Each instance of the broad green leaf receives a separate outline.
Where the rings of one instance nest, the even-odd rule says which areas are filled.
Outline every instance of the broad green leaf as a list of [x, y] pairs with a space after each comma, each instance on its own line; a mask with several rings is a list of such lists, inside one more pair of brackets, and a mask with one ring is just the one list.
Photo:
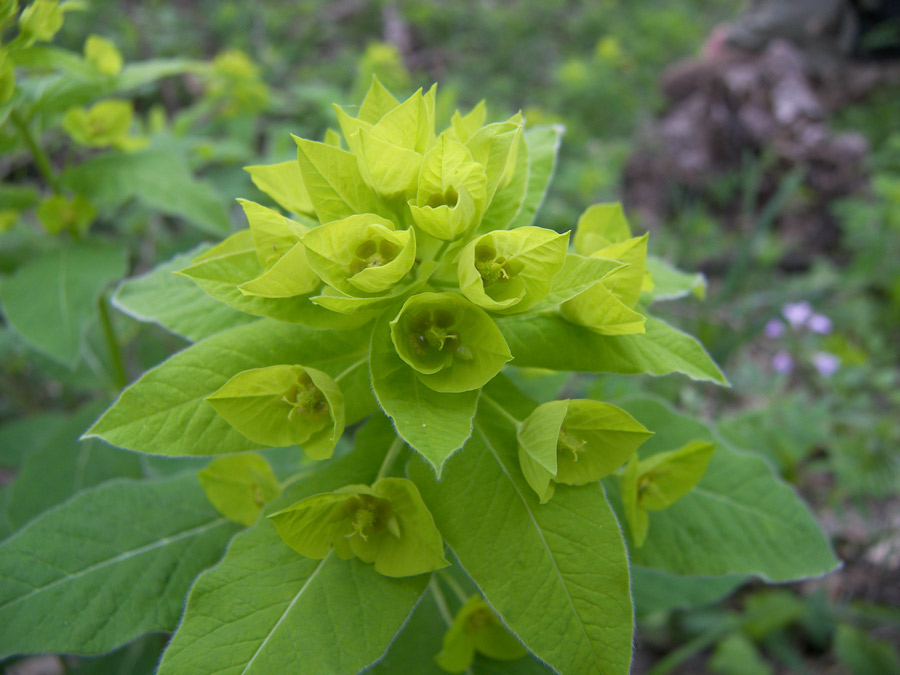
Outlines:
[[36, 516], [82, 490], [115, 478], [142, 478], [143, 474], [139, 456], [112, 448], [96, 440], [79, 441], [78, 437], [99, 415], [104, 406], [95, 402], [84, 407], [69, 418], [41, 444], [31, 449], [10, 489], [9, 501], [7, 514], [12, 528], [16, 531]]
[[675, 300], [692, 295], [701, 300], [705, 298], [707, 287], [707, 281], [702, 273], [691, 274], [678, 269], [662, 259], [652, 255], [648, 255], [646, 261], [646, 269], [650, 273], [654, 286], [650, 294], [650, 302]]
[[543, 202], [553, 176], [565, 128], [561, 125], [528, 128], [524, 133], [524, 141], [528, 149], [528, 180], [525, 197], [517, 215], [508, 225], [509, 229], [532, 225]]
[[99, 240], [89, 242], [74, 244], [33, 258], [18, 268], [14, 274], [0, 282], [0, 299], [7, 322], [34, 348], [71, 368], [78, 362], [86, 331], [95, 314], [97, 301], [104, 287], [125, 274], [125, 250]]
[[710, 672], [719, 675], [773, 675], [774, 670], [750, 639], [741, 632], [732, 632], [716, 645], [712, 655], [707, 664]]
[[480, 307], [500, 313], [516, 313], [524, 311], [538, 303], [549, 293], [553, 278], [564, 266], [569, 233], [559, 234], [552, 230], [528, 226], [513, 230], [492, 232], [471, 241], [459, 254], [458, 271], [459, 286], [463, 295]]
[[398, 356], [390, 337], [389, 315], [385, 314], [376, 323], [372, 337], [370, 363], [372, 387], [381, 407], [393, 420], [399, 435], [427, 459], [439, 474], [446, 459], [466, 442], [471, 433], [472, 418], [475, 414], [479, 392], [475, 390], [462, 393], [440, 393], [423, 384], [412, 369]]
[[[239, 673], [266, 675], [304, 670], [315, 673], [356, 673], [378, 659], [384, 652], [413, 609], [427, 581], [427, 575], [394, 580], [377, 573], [372, 566], [356, 560], [343, 561], [333, 554], [320, 561], [301, 557], [283, 542], [272, 523], [265, 519], [235, 537], [219, 565], [200, 576], [192, 590], [183, 619], [164, 656], [159, 671], [160, 675]], [[324, 465], [321, 470], [292, 486], [281, 499], [272, 504], [273, 510], [317, 493], [334, 490], [348, 483], [369, 483], [375, 479], [383, 454], [376, 450], [390, 443], [394, 434], [381, 416], [378, 421], [361, 431], [356, 450], [346, 458]]]
[[900, 655], [896, 646], [891, 644], [888, 640], [882, 640], [869, 637], [865, 632], [843, 622], [837, 628], [834, 645], [834, 650], [840, 662], [853, 675], [873, 675], [877, 673], [887, 674], [900, 672]]
[[297, 143], [300, 170], [316, 214], [322, 223], [326, 223], [360, 213], [371, 213], [376, 211], [377, 201], [374, 191], [362, 180], [355, 156], [350, 153], [333, 146], [294, 137]]
[[11, 469], [19, 467], [30, 453], [40, 450], [67, 419], [65, 415], [59, 412], [35, 413], [15, 420], [5, 421], [0, 428], [0, 467]]
[[307, 366], [282, 364], [243, 371], [235, 375], [218, 390], [205, 399], [220, 416], [247, 438], [261, 445], [281, 447], [299, 444], [310, 458], [320, 460], [330, 458], [344, 429], [345, 413], [342, 391], [328, 374]]
[[299, 214], [310, 215], [314, 214], [314, 207], [304, 184], [298, 161], [292, 160], [271, 165], [260, 165], [248, 166], [244, 168], [250, 175], [253, 182], [259, 189], [270, 197], [280, 206], [288, 211]]
[[[682, 575], [715, 576], [730, 574], [747, 574], [778, 582], [823, 575], [838, 565], [827, 539], [809, 511], [790, 486], [774, 475], [766, 460], [733, 450], [720, 441], [701, 481], [692, 491], [666, 510], [649, 513], [649, 535], [643, 547], [631, 551], [632, 561], [640, 565]], [[636, 400], [620, 404], [639, 420], [652, 420], [657, 434], [642, 447], [641, 454], [647, 456], [700, 438], [712, 442], [718, 441], [704, 425], [673, 412], [661, 403], [649, 400]], [[618, 498], [618, 481], [606, 481], [611, 496]]]
[[358, 118], [362, 121], [372, 124], [376, 123], [388, 113], [399, 105], [399, 101], [387, 90], [377, 77], [373, 76], [372, 83], [359, 108]]
[[227, 239], [195, 259], [192, 265], [179, 271], [179, 274], [190, 278], [209, 295], [233, 308], [246, 313], [287, 322], [304, 324], [318, 330], [356, 327], [372, 319], [364, 314], [352, 317], [338, 315], [315, 305], [307, 297], [266, 297], [246, 294], [240, 290], [243, 285], [258, 279], [265, 272], [259, 262], [249, 229], [243, 230], [232, 235]]
[[533, 316], [499, 318], [497, 324], [510, 347], [516, 366], [546, 368], [550, 370], [662, 375], [680, 372], [696, 380], [712, 381], [727, 386], [729, 382], [701, 345], [693, 338], [655, 317], [647, 317], [644, 334], [617, 336], [603, 336], [572, 324], [559, 317], [541, 315]]
[[434, 96], [433, 89], [425, 96], [420, 88], [406, 100], [383, 115], [372, 127], [371, 132], [377, 137], [397, 146], [420, 153], [425, 153], [434, 134], [433, 107], [429, 105], [428, 98]]
[[305, 557], [323, 559], [333, 550], [344, 561], [356, 556], [383, 575], [398, 578], [422, 574], [448, 566], [443, 554], [443, 541], [415, 485], [405, 478], [381, 478], [370, 487], [363, 485], [348, 485], [336, 491], [312, 496], [269, 516], [285, 543]]
[[173, 273], [184, 268], [200, 254], [209, 250], [211, 246], [204, 244], [190, 251], [178, 255], [143, 275], [127, 279], [120, 283], [112, 297], [112, 304], [122, 312], [140, 321], [152, 321], [169, 331], [190, 341], [195, 341], [230, 328], [257, 321], [257, 317], [240, 312], [212, 298], [191, 280]]
[[465, 448], [450, 459], [439, 482], [423, 463], [413, 458], [408, 470], [411, 478], [417, 483], [442, 535], [505, 625], [537, 656], [561, 674], [628, 673], [632, 648], [632, 612], [626, 552], [619, 527], [599, 484], [578, 487], [560, 486], [553, 500], [541, 506], [518, 469], [515, 427], [509, 418], [525, 419], [535, 405], [498, 380], [491, 384], [483, 394], [473, 436]]
[[746, 578], [741, 576], [703, 577], [681, 576], [632, 564], [631, 569], [632, 589], [636, 615], [640, 617], [675, 609], [685, 609], [715, 603], [746, 582]]
[[208, 502], [193, 474], [155, 481], [116, 481], [84, 492], [41, 516], [0, 546], [0, 655], [52, 652], [87, 654], [103, 653], [146, 632], [173, 630], [182, 610], [185, 595], [195, 576], [217, 560], [237, 527], [219, 516]]
[[631, 238], [631, 231], [622, 207], [621, 203], [603, 203], [590, 206], [580, 217], [577, 224], [573, 241], [575, 253], [586, 256], [591, 256], [603, 249]]
[[255, 523], [265, 504], [280, 495], [281, 488], [268, 462], [260, 454], [250, 453], [216, 458], [198, 474], [198, 479], [208, 499], [223, 516], [237, 523], [249, 526]]
[[447, 293], [421, 293], [407, 300], [396, 317], [390, 323], [392, 341], [400, 358], [414, 370], [416, 376], [428, 387], [443, 393], [459, 393], [478, 389], [492, 379], [511, 358], [507, 345], [492, 319], [480, 308], [458, 295]]
[[520, 462], [524, 476], [543, 504], [553, 496], [554, 484], [583, 485], [600, 480], [620, 467], [652, 433], [623, 410], [607, 403], [589, 400], [576, 399], [553, 401], [540, 405], [524, 420], [517, 433]]
[[300, 362], [328, 373], [345, 391], [346, 423], [351, 424], [370, 414], [374, 406], [368, 383], [366, 343], [369, 330], [321, 332], [285, 323], [264, 320], [222, 332], [189, 347], [146, 373], [126, 390], [87, 433], [124, 448], [154, 454], [177, 455], [221, 454], [250, 450], [260, 447], [230, 426], [205, 399], [224, 385], [233, 376], [248, 369]]
[[328, 284], [342, 293], [353, 296], [383, 293], [400, 282], [412, 269], [416, 256], [416, 242], [413, 229], [397, 230], [393, 222], [373, 214], [358, 214], [311, 229], [303, 238], [303, 244], [307, 250], [307, 258], [313, 270]]
[[162, 147], [127, 153], [114, 152], [93, 157], [62, 173], [62, 182], [75, 193], [83, 195], [103, 210], [111, 210], [135, 197], [151, 208], [167, 214], [181, 217], [206, 232], [220, 236], [229, 230], [230, 224], [225, 202], [209, 184], [195, 179], [186, 160], [177, 150]]

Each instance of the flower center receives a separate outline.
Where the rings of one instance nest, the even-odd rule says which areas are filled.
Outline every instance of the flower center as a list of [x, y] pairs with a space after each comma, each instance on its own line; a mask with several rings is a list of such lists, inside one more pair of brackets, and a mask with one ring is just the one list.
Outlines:
[[289, 420], [293, 419], [293, 416], [298, 414], [305, 417], [318, 418], [328, 414], [329, 406], [324, 394], [315, 386], [308, 374], [304, 373], [298, 376], [296, 384], [291, 387], [282, 399], [292, 407], [288, 415]]
[[492, 613], [487, 607], [480, 607], [472, 612], [466, 619], [465, 628], [469, 634], [476, 634], [492, 624], [495, 621]]
[[586, 444], [586, 440], [578, 438], [567, 431], [565, 427], [562, 427], [558, 437], [557, 451], [562, 453], [571, 452], [574, 463], [578, 461], [578, 453], [583, 451]]
[[436, 310], [432, 312], [425, 311], [415, 317], [410, 326], [410, 343], [414, 351], [421, 355], [438, 352], [456, 352], [460, 345], [458, 332], [449, 329], [456, 323], [453, 315], [443, 310]]
[[484, 245], [476, 246], [475, 253], [475, 266], [483, 281], [483, 286], [486, 288], [498, 282], [506, 282], [512, 277], [512, 273], [509, 263], [505, 257], [497, 255], [496, 249], [490, 246]]
[[447, 206], [451, 208], [456, 207], [459, 198], [456, 189], [451, 185], [444, 193], [437, 193], [430, 195], [426, 203], [426, 205], [433, 208], [437, 208], [441, 206]]
[[396, 244], [386, 239], [379, 240], [369, 239], [359, 245], [354, 253], [355, 257], [350, 264], [350, 272], [354, 275], [365, 269], [382, 266], [394, 260], [400, 252], [400, 247]]

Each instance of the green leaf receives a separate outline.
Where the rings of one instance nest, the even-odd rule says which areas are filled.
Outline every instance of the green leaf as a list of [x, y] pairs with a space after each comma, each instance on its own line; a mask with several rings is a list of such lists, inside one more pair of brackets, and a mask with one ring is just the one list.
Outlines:
[[679, 270], [665, 261], [653, 255], [648, 255], [646, 261], [646, 268], [652, 277], [653, 288], [650, 294], [650, 301], [654, 302], [674, 300], [692, 295], [701, 300], [705, 298], [707, 289], [707, 282], [705, 276], [701, 273], [693, 274]]
[[282, 490], [267, 461], [260, 455], [251, 453], [221, 457], [214, 460], [198, 474], [198, 479], [208, 499], [223, 516], [237, 523], [249, 526], [255, 523], [264, 505], [278, 496]]
[[322, 224], [360, 213], [371, 213], [376, 211], [377, 201], [375, 193], [362, 179], [355, 156], [350, 153], [333, 146], [294, 137], [297, 144], [300, 170], [316, 214]]
[[282, 364], [243, 371], [235, 375], [218, 390], [206, 398], [220, 416], [247, 438], [262, 445], [281, 447], [299, 444], [310, 458], [319, 460], [330, 458], [344, 429], [345, 415], [342, 391], [327, 373], [307, 366]]
[[528, 128], [524, 133], [524, 142], [527, 147], [528, 167], [528, 181], [524, 200], [516, 216], [508, 225], [509, 229], [532, 225], [543, 202], [553, 176], [565, 128], [561, 125]]
[[485, 389], [472, 440], [449, 461], [439, 483], [423, 463], [414, 459], [409, 466], [410, 477], [416, 482], [446, 541], [507, 627], [538, 657], [560, 673], [628, 673], [631, 660], [633, 624], [626, 552], [619, 527], [599, 484], [580, 487], [559, 486], [553, 501], [541, 506], [519, 471], [515, 427], [510, 418], [525, 419], [535, 405], [498, 379]]
[[105, 75], [114, 76], [121, 72], [123, 65], [123, 59], [121, 54], [113, 42], [98, 35], [93, 34], [89, 35], [84, 45], [84, 52], [85, 60], [92, 64], [98, 71]]
[[375, 124], [389, 112], [398, 106], [399, 102], [384, 86], [373, 74], [372, 83], [359, 108], [358, 119], [370, 124]]
[[873, 675], [877, 673], [887, 674], [900, 672], [900, 655], [895, 647], [890, 642], [871, 638], [864, 632], [848, 624], [842, 623], [837, 627], [834, 649], [839, 660], [848, 670], [853, 675]]
[[478, 389], [492, 379], [511, 358], [506, 342], [491, 318], [480, 308], [458, 295], [447, 293], [421, 293], [407, 300], [396, 317], [391, 322], [391, 339], [401, 359], [414, 369], [416, 376], [428, 387], [443, 393], [459, 393]]
[[104, 287], [125, 274], [125, 251], [120, 247], [96, 240], [65, 247], [34, 258], [19, 267], [13, 275], [2, 280], [0, 295], [6, 320], [24, 340], [39, 351], [72, 368], [77, 364], [87, 329], [95, 314], [97, 301]]
[[514, 660], [524, 657], [528, 652], [504, 627], [500, 620], [480, 595], [473, 595], [458, 611], [451, 626], [444, 636], [442, 650], [435, 658], [438, 664], [446, 671], [456, 673], [465, 672], [473, 662], [476, 651], [498, 660]]
[[299, 241], [309, 228], [302, 224], [287, 218], [275, 211], [248, 200], [238, 199], [248, 220], [249, 228], [259, 262], [265, 268], [269, 268], [272, 264], [290, 251]]
[[717, 644], [712, 656], [708, 662], [709, 671], [720, 675], [771, 675], [775, 672], [756, 647], [752, 641], [740, 632], [736, 632], [727, 636]]
[[686, 609], [714, 603], [725, 597], [747, 581], [745, 577], [735, 575], [719, 577], [696, 577], [676, 575], [632, 564], [631, 568], [632, 588], [636, 614], [640, 617], [675, 609]]
[[84, 196], [103, 210], [112, 210], [132, 198], [136, 198], [151, 208], [167, 214], [181, 217], [204, 231], [220, 236], [230, 229], [229, 217], [223, 200], [209, 184], [195, 179], [186, 160], [178, 151], [161, 147], [126, 153], [108, 153], [87, 160], [63, 173], [61, 179], [64, 185], [76, 193]]
[[0, 467], [11, 469], [19, 467], [31, 452], [39, 451], [66, 421], [67, 417], [59, 412], [39, 413], [17, 419], [6, 421], [0, 427], [0, 448], [4, 449], [0, 455]]
[[567, 256], [568, 233], [559, 234], [552, 230], [528, 226], [513, 230], [492, 232], [471, 241], [459, 254], [458, 271], [459, 287], [464, 296], [482, 308], [500, 313], [516, 313], [524, 311], [541, 301], [550, 291], [553, 278], [562, 268]]
[[41, 444], [31, 448], [14, 483], [10, 487], [8, 518], [13, 529], [17, 530], [36, 516], [82, 490], [115, 478], [142, 478], [143, 474], [139, 456], [106, 446], [95, 440], [79, 441], [78, 437], [97, 417], [103, 408], [103, 403], [94, 402], [77, 411]]
[[[494, 169], [489, 158], [488, 172], [489, 196], [491, 195], [491, 185], [498, 188], [490, 201], [490, 205], [484, 215], [478, 228], [479, 232], [508, 229], [522, 208], [526, 196], [529, 179], [528, 162], [528, 148], [525, 143], [521, 127], [512, 132], [508, 132], [512, 139], [508, 156], [500, 160], [505, 168]], [[512, 172], [508, 182], [504, 187], [503, 176], [507, 175], [511, 168]], [[491, 143], [493, 145], [508, 134], [499, 134]], [[490, 154], [495, 155], [493, 146]], [[509, 164], [510, 159], [513, 163]]]
[[422, 162], [422, 154], [391, 142], [378, 136], [379, 123], [369, 130], [363, 127], [358, 129], [349, 141], [356, 154], [360, 171], [365, 181], [377, 192], [384, 197], [389, 198], [404, 194], [414, 187]]
[[[617, 336], [639, 334], [645, 333], [645, 316], [631, 309], [624, 303], [601, 281], [574, 298], [563, 303], [560, 308], [560, 313], [569, 321], [602, 335]], [[615, 276], [621, 272], [612, 272], [610, 278]]]
[[[769, 581], [779, 582], [823, 575], [839, 566], [827, 539], [809, 511], [790, 486], [775, 476], [764, 459], [736, 451], [720, 441], [700, 483], [687, 495], [665, 510], [650, 513], [649, 535], [643, 547], [630, 551], [635, 564], [684, 575], [715, 576], [730, 574], [751, 574]], [[622, 406], [638, 419], [653, 420], [657, 434], [644, 445], [641, 452], [646, 456], [701, 438], [710, 442], [718, 441], [704, 425], [674, 412], [652, 399], [621, 402]], [[618, 481], [605, 481], [614, 504], [618, 503]]]
[[121, 447], [154, 454], [177, 455], [221, 454], [251, 450], [260, 446], [238, 432], [219, 416], [205, 399], [220, 388], [233, 376], [245, 370], [283, 364], [300, 362], [328, 373], [345, 391], [346, 421], [350, 425], [371, 413], [375, 405], [368, 388], [365, 346], [369, 331], [320, 332], [289, 324], [264, 320], [222, 332], [187, 348], [146, 373], [126, 390], [87, 433], [87, 437], [95, 436]]
[[447, 566], [443, 553], [443, 541], [415, 485], [405, 478], [384, 478], [375, 482], [371, 488], [364, 485], [349, 485], [336, 491], [312, 496], [269, 516], [285, 543], [305, 557], [323, 559], [333, 550], [342, 559], [347, 560], [354, 556], [369, 564], [380, 574], [397, 578], [423, 574]]
[[632, 238], [603, 248], [591, 255], [594, 257], [617, 260], [628, 265], [611, 274], [603, 281], [603, 285], [607, 288], [628, 307], [633, 307], [639, 299], [644, 282], [647, 252], [648, 233], [640, 237]]
[[631, 231], [622, 207], [621, 203], [603, 203], [590, 206], [580, 217], [577, 224], [573, 241], [575, 253], [590, 257], [602, 249], [617, 243], [623, 242], [631, 238]]
[[591, 257], [586, 257], [571, 253], [566, 255], [562, 268], [553, 279], [550, 291], [546, 298], [534, 307], [533, 311], [544, 311], [555, 308], [564, 302], [573, 298], [592, 287], [609, 275], [622, 267], [622, 263], [617, 261]]
[[58, 652], [85, 654], [103, 653], [148, 631], [172, 631], [182, 611], [185, 594], [198, 573], [217, 560], [237, 527], [219, 516], [208, 503], [193, 474], [157, 481], [117, 481], [86, 491], [43, 515], [0, 546], [0, 657], [24, 653]]
[[190, 341], [195, 341], [233, 327], [257, 321], [257, 317], [240, 312], [212, 298], [191, 280], [172, 273], [182, 269], [200, 254], [209, 250], [211, 245], [204, 244], [184, 253], [180, 254], [143, 275], [127, 279], [120, 283], [112, 297], [112, 304], [120, 311], [140, 321], [153, 322], [167, 330]]
[[[427, 575], [395, 579], [378, 574], [373, 567], [356, 560], [342, 561], [332, 554], [321, 560], [304, 559], [283, 542], [272, 523], [265, 519], [233, 539], [221, 564], [201, 575], [192, 589], [183, 620], [162, 660], [159, 675], [190, 673], [198, 675], [228, 672], [252, 674], [287, 673], [303, 669], [315, 673], [357, 672], [378, 659], [407, 619], [427, 582]], [[350, 483], [368, 483], [374, 480], [384, 454], [379, 451], [394, 435], [382, 416], [362, 430], [353, 454], [323, 466], [321, 470], [292, 486], [272, 508]]]
[[668, 375], [672, 373], [682, 373], [696, 380], [707, 380], [728, 386], [728, 381], [701, 345], [694, 338], [674, 328], [661, 319], [647, 317], [644, 335], [600, 335], [570, 323], [559, 317], [546, 315], [534, 316], [498, 318], [497, 323], [513, 355], [513, 365], [554, 370], [570, 370], [597, 373]]
[[372, 336], [370, 361], [372, 388], [384, 412], [392, 418], [400, 436], [427, 459], [439, 474], [446, 458], [463, 445], [469, 437], [478, 399], [478, 390], [461, 393], [440, 393], [423, 384], [412, 369], [398, 356], [390, 337], [389, 314], [385, 313], [376, 323]]
[[253, 182], [259, 189], [270, 197], [280, 206], [290, 212], [307, 215], [313, 215], [314, 207], [304, 184], [298, 161], [293, 160], [271, 165], [258, 165], [243, 167], [249, 173]]

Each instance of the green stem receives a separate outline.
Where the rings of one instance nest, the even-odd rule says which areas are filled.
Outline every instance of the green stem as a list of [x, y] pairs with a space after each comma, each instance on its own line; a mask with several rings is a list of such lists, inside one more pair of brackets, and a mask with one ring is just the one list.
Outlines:
[[469, 597], [457, 581], [450, 573], [445, 570], [439, 570], [438, 574], [441, 578], [454, 593], [463, 605], [467, 602]]
[[390, 469], [397, 457], [403, 445], [402, 441], [398, 436], [394, 441], [386, 454], [383, 462], [376, 477], [376, 481], [384, 477]]
[[50, 186], [54, 193], [60, 193], [60, 187], [59, 180], [51, 164], [47, 155], [35, 138], [28, 125], [15, 109], [10, 112], [10, 118], [20, 133], [25, 143], [31, 152], [36, 163], [47, 184]]
[[522, 421], [514, 417], [503, 407], [491, 397], [482, 391], [481, 398], [492, 405], [495, 408], [518, 428], [522, 425]]
[[444, 241], [434, 256], [434, 260], [439, 263], [441, 262], [441, 259], [451, 243], [450, 241]]
[[437, 582], [437, 578], [433, 576], [428, 584], [433, 595], [440, 614], [448, 627], [452, 625], [453, 619], [448, 609], [445, 598]]
[[314, 467], [310, 467], [295, 474], [280, 484], [282, 492], [292, 485], [301, 480], [311, 475], [314, 471]]
[[98, 307], [102, 328], [109, 352], [112, 364], [114, 384], [119, 391], [127, 385], [128, 381], [120, 348], [115, 334], [107, 307], [107, 300], [102, 294], [98, 300]]

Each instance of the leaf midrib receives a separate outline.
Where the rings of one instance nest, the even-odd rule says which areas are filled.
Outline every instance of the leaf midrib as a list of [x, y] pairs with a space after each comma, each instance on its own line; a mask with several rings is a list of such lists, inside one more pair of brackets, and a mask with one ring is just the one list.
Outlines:
[[531, 509], [525, 497], [515, 482], [481, 426], [476, 422], [476, 427], [483, 441], [497, 462], [503, 473], [509, 481], [522, 503], [551, 561], [554, 570], [561, 583], [573, 613], [583, 634], [587, 641], [598, 672], [603, 672], [599, 657], [594, 648], [593, 642], [588, 634], [580, 615], [575, 607], [566, 582], [557, 565], [555, 558]]

